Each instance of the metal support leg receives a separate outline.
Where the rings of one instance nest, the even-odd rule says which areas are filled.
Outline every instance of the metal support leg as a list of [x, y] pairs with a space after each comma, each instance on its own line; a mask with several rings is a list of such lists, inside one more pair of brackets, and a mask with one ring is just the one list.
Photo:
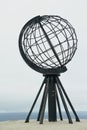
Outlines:
[[40, 107], [39, 113], [37, 119], [37, 121], [40, 121], [41, 110], [42, 110], [44, 100], [46, 91], [46, 87], [45, 85], [43, 96]]
[[43, 124], [43, 121], [45, 109], [47, 97], [48, 91], [49, 82], [49, 78], [47, 78], [46, 91], [44, 97], [43, 104], [40, 117], [40, 124]]
[[[61, 109], [59, 100], [58, 95], [57, 89], [56, 91], [56, 98], [58, 106], [59, 113], [60, 119], [61, 120], [63, 120]], [[55, 87], [56, 87], [56, 86], [55, 85]]]
[[27, 117], [25, 121], [25, 123], [29, 122], [29, 118], [35, 105], [38, 98], [42, 89], [46, 79], [45, 78], [38, 92], [33, 104], [31, 108]]
[[60, 87], [59, 84], [57, 77], [56, 78], [57, 85], [61, 98], [62, 101], [67, 115], [69, 122], [69, 123], [73, 123], [71, 117], [67, 106], [62, 92]]
[[80, 122], [78, 121], [80, 121], [78, 116], [70, 100], [64, 88], [63, 87], [63, 86], [59, 78], [57, 78], [58, 82], [59, 83], [64, 94], [72, 110], [76, 119], [76, 121]]

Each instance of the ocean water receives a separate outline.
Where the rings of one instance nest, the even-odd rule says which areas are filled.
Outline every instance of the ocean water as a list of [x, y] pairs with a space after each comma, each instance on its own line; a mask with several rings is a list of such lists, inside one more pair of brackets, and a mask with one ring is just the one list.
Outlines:
[[[29, 113], [23, 112], [16, 112], [18, 113], [14, 112], [16, 113], [0, 113], [0, 121], [7, 121], [12, 120], [10, 121], [15, 120], [25, 120], [28, 114]], [[78, 114], [78, 115], [80, 119], [87, 119], [87, 111], [81, 111], [76, 113]], [[30, 117], [30, 119], [37, 119], [38, 113], [34, 112], [33, 112]], [[62, 113], [64, 119], [68, 118], [67, 117], [65, 112]], [[48, 116], [46, 112], [44, 117], [46, 120]], [[72, 118], [74, 118], [74, 115], [71, 113], [70, 113]], [[58, 117], [59, 119], [59, 115], [57, 115]]]

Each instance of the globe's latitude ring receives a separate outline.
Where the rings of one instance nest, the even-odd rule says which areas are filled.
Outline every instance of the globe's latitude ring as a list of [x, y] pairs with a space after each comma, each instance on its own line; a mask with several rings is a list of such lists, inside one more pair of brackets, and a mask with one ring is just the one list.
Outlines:
[[20, 52], [23, 58], [28, 65], [33, 69], [41, 73], [46, 74], [55, 74], [67, 71], [65, 65], [71, 60], [74, 55], [77, 48], [77, 37], [75, 31], [75, 30], [72, 26], [68, 21], [64, 19], [59, 16], [51, 15], [45, 15], [43, 16], [39, 16], [35, 17], [26, 23], [22, 29], [20, 33], [19, 40], [19, 46]]

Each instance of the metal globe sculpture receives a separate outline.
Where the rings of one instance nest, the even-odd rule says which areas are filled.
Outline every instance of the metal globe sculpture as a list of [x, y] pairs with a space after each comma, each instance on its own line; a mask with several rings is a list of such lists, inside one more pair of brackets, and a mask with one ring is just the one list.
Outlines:
[[45, 15], [47, 16], [41, 16], [43, 17], [38, 16], [32, 19], [28, 22], [25, 25], [22, 30], [20, 34], [19, 43], [20, 43], [19, 45], [20, 51], [24, 59], [27, 63], [30, 66], [37, 71], [41, 72], [42, 73], [50, 73], [58, 72], [60, 67], [62, 67], [68, 63], [72, 58], [77, 48], [77, 37], [75, 31], [75, 30], [70, 23], [66, 20], [58, 16], [51, 16]]
[[68, 119], [69, 123], [73, 123], [72, 118], [67, 105], [68, 104], [75, 117], [76, 121], [80, 121], [78, 116], [66, 92], [59, 78], [60, 74], [61, 73], [65, 72], [67, 70], [66, 65], [73, 57], [76, 51], [77, 47], [77, 37], [75, 31], [75, 30], [69, 22], [59, 16], [51, 15], [46, 15], [42, 16], [39, 16], [35, 17], [26, 23], [22, 29], [19, 36], [19, 49], [22, 56], [26, 63], [33, 69], [41, 73], [43, 73], [44, 77], [45, 77], [40, 88], [38, 92], [31, 108], [25, 121], [26, 122], [28, 122], [34, 107], [38, 99], [42, 89], [44, 86], [44, 90], [40, 107], [37, 119], [38, 122], [39, 120], [41, 125], [43, 122], [46, 104], [47, 98], [48, 100], [48, 121], [57, 121], [57, 107], [59, 112], [59, 117], [62, 122], [63, 118], [63, 117], [61, 109], [60, 100], [61, 99], [64, 108]]

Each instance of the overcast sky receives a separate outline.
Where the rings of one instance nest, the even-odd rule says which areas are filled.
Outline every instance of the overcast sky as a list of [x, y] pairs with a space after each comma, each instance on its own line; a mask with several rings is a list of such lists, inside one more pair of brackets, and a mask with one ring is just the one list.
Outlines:
[[43, 78], [42, 74], [39, 73], [33, 70], [29, 67], [26, 64], [23, 60], [19, 52], [18, 43], [18, 39], [20, 31], [24, 24], [29, 20], [35, 16], [40, 15], [58, 15], [66, 19], [72, 24], [76, 31], [78, 39], [78, 48], [76, 53], [72, 60], [67, 66], [68, 70], [66, 73], [62, 74], [60, 78], [61, 78], [63, 84], [76, 110], [81, 110], [79, 111], [87, 110], [87, 0], [0, 0], [0, 112], [24, 111], [28, 111], [30, 106], [32, 103], [40, 86], [42, 82]]

